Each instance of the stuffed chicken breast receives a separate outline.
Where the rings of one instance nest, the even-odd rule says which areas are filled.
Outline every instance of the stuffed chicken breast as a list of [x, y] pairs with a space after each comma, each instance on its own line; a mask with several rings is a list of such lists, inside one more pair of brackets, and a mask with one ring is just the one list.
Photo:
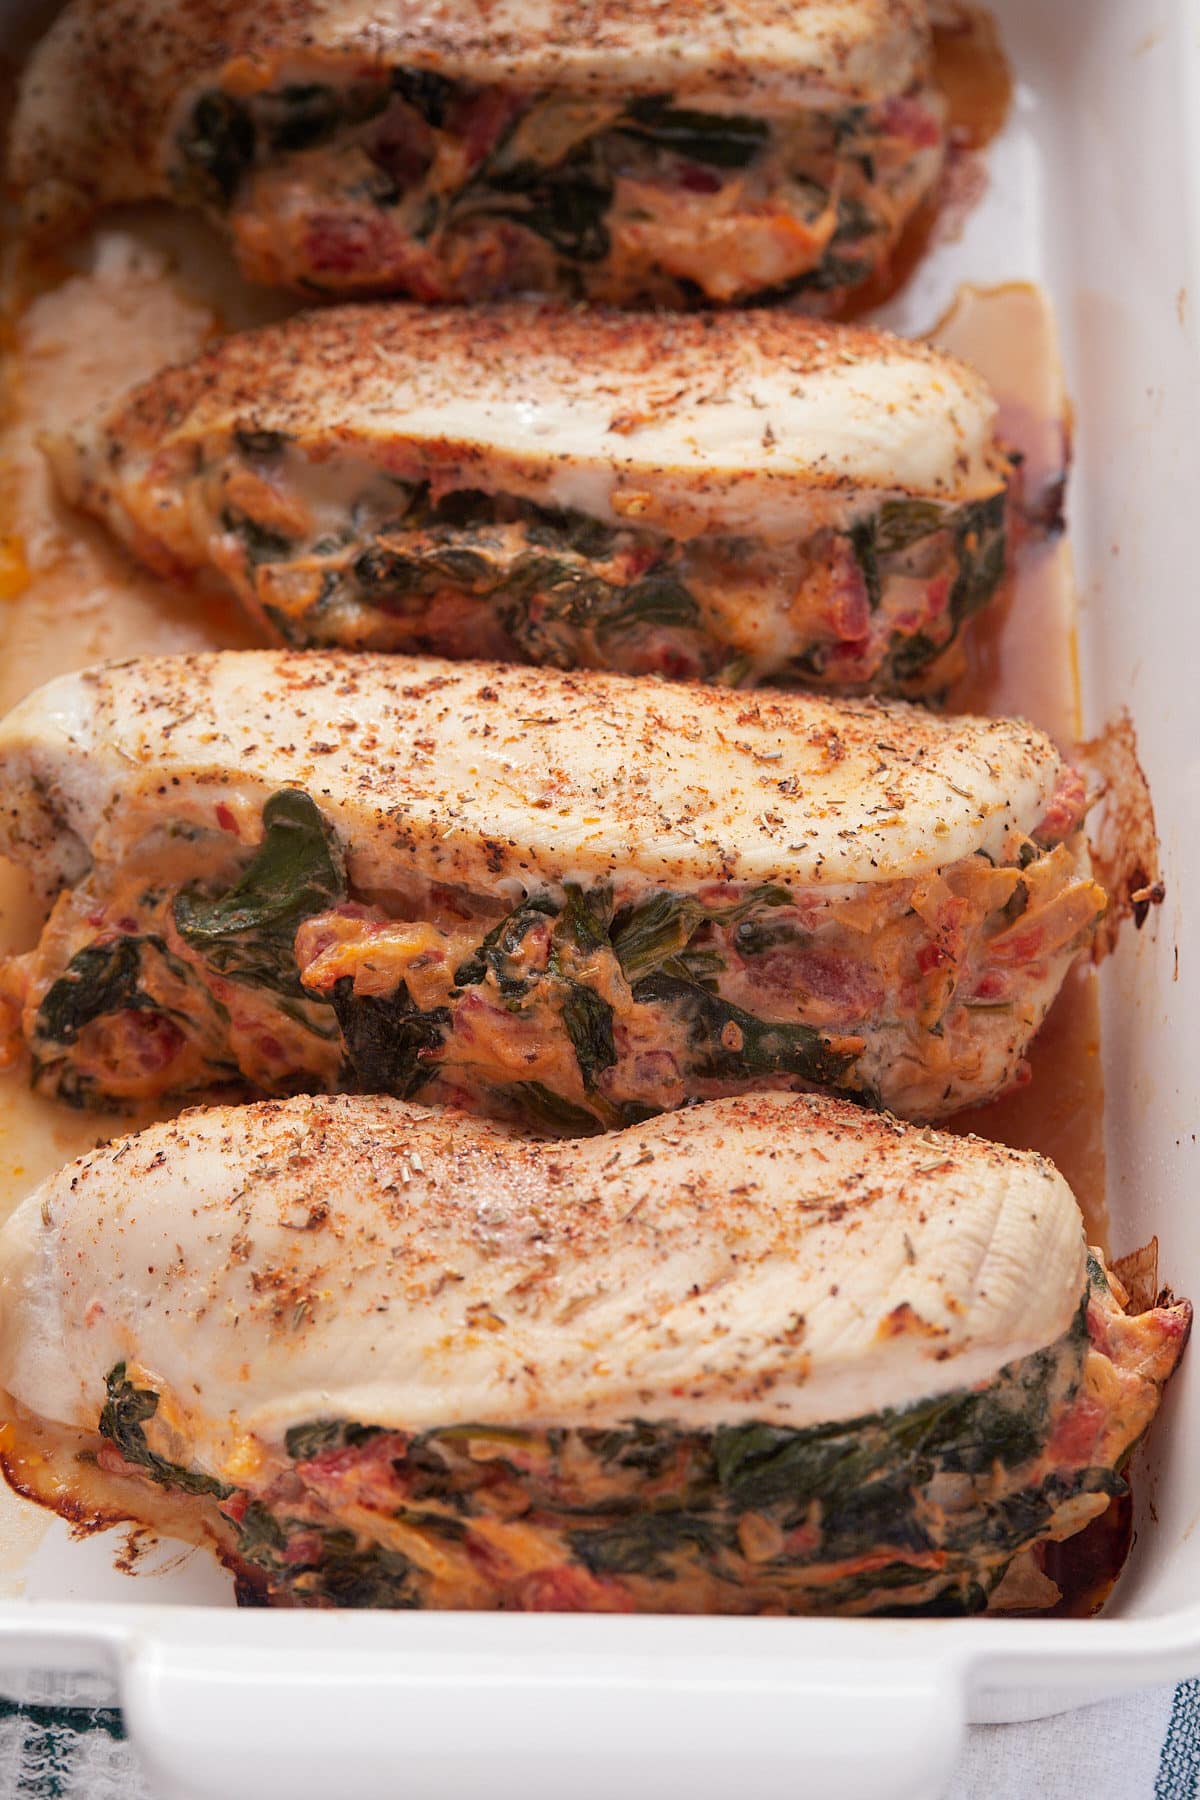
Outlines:
[[245, 652], [136, 661], [68, 676], [31, 695], [0, 727], [1, 843], [54, 903], [37, 948], [4, 970], [14, 1049], [28, 1043], [38, 1086], [75, 1102], [135, 1100], [235, 1083], [271, 1092], [357, 1086], [479, 1107], [571, 1132], [611, 1126], [704, 1097], [767, 1085], [845, 1090], [915, 1118], [939, 1117], [1019, 1080], [1025, 1048], [1105, 907], [1081, 830], [1084, 786], [1046, 737], [1020, 721], [935, 717], [899, 702], [844, 702], [506, 667], [327, 653]]
[[511, 290], [555, 291], [625, 303], [735, 302], [800, 293], [830, 308], [879, 270], [942, 166], [945, 109], [929, 78], [930, 36], [921, 0], [606, 0], [582, 8], [563, 0], [211, 0], [71, 0], [28, 65], [16, 114], [10, 169], [34, 228], [54, 231], [105, 204], [162, 195], [203, 209], [231, 235], [242, 270], [253, 279], [319, 294], [401, 292], [425, 301], [473, 300]]
[[253, 616], [284, 643], [525, 660], [749, 684], [765, 681], [916, 694], [942, 689], [961, 664], [961, 627], [994, 594], [1004, 570], [1008, 462], [994, 442], [995, 400], [972, 370], [931, 348], [870, 331], [763, 312], [702, 319], [516, 304], [449, 314], [394, 304], [329, 310], [224, 339], [188, 365], [163, 372], [106, 411], [46, 444], [65, 496], [101, 517], [146, 563], [167, 574], [203, 575], [231, 585]]
[[960, 1611], [1057, 1599], [1040, 1561], [1126, 1490], [1122, 1471], [1183, 1348], [1191, 1316], [1186, 1302], [1127, 1312], [1121, 1285], [1086, 1248], [1080, 1216], [1064, 1180], [1039, 1156], [913, 1129], [826, 1099], [762, 1094], [716, 1102], [598, 1139], [556, 1146], [521, 1141], [481, 1122], [392, 1100], [318, 1097], [195, 1113], [84, 1157], [34, 1192], [0, 1234], [0, 1385], [9, 1395], [1, 1464], [13, 1485], [77, 1517], [125, 1516], [211, 1539], [241, 1577], [243, 1595], [302, 1605], [748, 1612]]

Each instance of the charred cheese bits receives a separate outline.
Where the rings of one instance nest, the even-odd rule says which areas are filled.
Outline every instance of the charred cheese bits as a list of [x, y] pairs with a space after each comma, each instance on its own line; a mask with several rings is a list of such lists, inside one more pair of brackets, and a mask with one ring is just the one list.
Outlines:
[[1080, 1216], [1062, 1176], [1037, 1155], [917, 1130], [828, 1099], [764, 1094], [725, 1100], [570, 1146], [528, 1142], [463, 1116], [382, 1099], [316, 1097], [194, 1113], [83, 1157], [32, 1194], [0, 1234], [0, 1385], [9, 1395], [4, 1471], [17, 1488], [51, 1503], [162, 1524], [212, 1542], [241, 1578], [241, 1594], [301, 1605], [860, 1614], [896, 1608], [952, 1613], [1058, 1597], [1036, 1565], [1048, 1544], [1076, 1533], [1126, 1490], [1122, 1470], [1183, 1350], [1192, 1312], [1186, 1302], [1127, 1312], [1120, 1284], [1086, 1248]]
[[768, 313], [689, 318], [515, 304], [451, 314], [396, 304], [328, 310], [224, 339], [188, 365], [166, 371], [47, 447], [65, 496], [101, 517], [144, 560], [164, 573], [218, 577], [281, 642], [595, 667], [747, 685], [764, 681], [915, 694], [942, 689], [961, 664], [960, 629], [992, 596], [1004, 572], [1008, 462], [994, 442], [996, 402], [974, 371], [936, 350], [882, 333]]
[[105, 204], [161, 195], [202, 209], [231, 235], [242, 270], [254, 280], [323, 295], [398, 292], [426, 301], [471, 300], [523, 289], [673, 306], [799, 295], [828, 311], [885, 266], [903, 226], [939, 175], [944, 149], [944, 103], [929, 81], [930, 33], [921, 0], [597, 0], [388, 0], [70, 0], [28, 66], [16, 111], [10, 171], [35, 230], [56, 232]]
[[67, 676], [31, 695], [0, 727], [0, 844], [55, 902], [36, 951], [8, 963], [0, 982], [16, 1039], [29, 1043], [37, 1086], [77, 1103], [125, 1101], [236, 1084], [276, 1093], [345, 1085], [459, 1103], [569, 1133], [624, 1123], [701, 1098], [763, 1086], [844, 1090], [911, 1117], [932, 1119], [995, 1094], [1020, 1077], [1024, 1050], [1105, 907], [1081, 829], [1084, 786], [1044, 735], [1020, 721], [935, 717], [899, 702], [829, 700], [475, 664], [332, 653], [247, 652], [134, 661]]

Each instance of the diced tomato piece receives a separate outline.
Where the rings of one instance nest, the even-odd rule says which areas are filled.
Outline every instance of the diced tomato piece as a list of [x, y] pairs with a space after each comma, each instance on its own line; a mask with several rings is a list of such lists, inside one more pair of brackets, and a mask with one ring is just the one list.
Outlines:
[[96, 1463], [104, 1472], [124, 1476], [135, 1476], [142, 1472], [137, 1466], [129, 1463], [115, 1444], [108, 1440], [103, 1440], [96, 1450]]
[[1034, 961], [1042, 950], [1045, 937], [1045, 928], [1038, 924], [1018, 933], [1006, 934], [1002, 945], [993, 946], [992, 954], [995, 959], [1010, 967], [1022, 967]]
[[857, 644], [869, 637], [871, 615], [867, 589], [863, 572], [848, 543], [840, 539], [838, 557], [831, 570], [835, 582], [830, 598], [830, 617], [832, 628], [840, 641]]
[[1082, 775], [1075, 769], [1067, 767], [1063, 771], [1049, 801], [1045, 815], [1034, 832], [1039, 839], [1057, 841], [1070, 836], [1081, 820], [1086, 810], [1086, 786]]
[[379, 231], [372, 231], [368, 222], [359, 215], [317, 214], [309, 225], [307, 249], [309, 262], [314, 270], [342, 273], [369, 266], [372, 243], [378, 240]]
[[137, 1066], [146, 1074], [156, 1073], [164, 1069], [176, 1058], [187, 1041], [183, 1030], [172, 1020], [162, 1013], [132, 1009], [127, 1009], [113, 1017], [119, 1020], [126, 1046]]
[[681, 186], [687, 191], [693, 193], [714, 194], [720, 191], [722, 184], [721, 178], [711, 169], [695, 164], [686, 164], [680, 169], [678, 178]]
[[652, 652], [639, 659], [639, 666], [647, 673], [656, 673], [673, 680], [693, 680], [701, 673], [698, 657], [689, 654], [680, 644], [673, 645], [664, 640], [656, 644]]
[[290, 1538], [282, 1555], [282, 1561], [289, 1566], [315, 1566], [320, 1563], [324, 1548], [323, 1540], [319, 1532], [315, 1531], [297, 1533]]
[[473, 168], [490, 153], [509, 124], [522, 110], [523, 100], [507, 88], [494, 87], [485, 89], [470, 99], [468, 113], [462, 118], [453, 115], [447, 120], [448, 127], [463, 137], [469, 163]]
[[335, 1490], [346, 1485], [358, 1492], [365, 1486], [383, 1489], [393, 1501], [398, 1484], [394, 1463], [405, 1456], [409, 1441], [405, 1433], [387, 1432], [368, 1437], [360, 1443], [324, 1451], [296, 1466], [307, 1486]]
[[585, 1570], [569, 1565], [560, 1566], [536, 1570], [511, 1583], [505, 1593], [505, 1605], [521, 1610], [577, 1612], [632, 1612], [634, 1602], [622, 1584], [614, 1580], [594, 1577]]
[[931, 147], [941, 142], [942, 132], [939, 120], [921, 101], [911, 96], [897, 96], [888, 101], [881, 111], [880, 124], [884, 135], [905, 140], [917, 147]]
[[434, 157], [434, 139], [429, 125], [401, 100], [396, 99], [377, 124], [370, 146], [371, 159], [385, 170], [399, 188], [408, 188], [428, 171]]
[[1085, 1465], [1089, 1462], [1093, 1448], [1104, 1427], [1106, 1415], [1104, 1407], [1090, 1396], [1084, 1395], [1075, 1402], [1056, 1426], [1048, 1447], [1050, 1455], [1057, 1461], [1073, 1465]]
[[[369, 283], [377, 282], [380, 272], [392, 268], [398, 246], [397, 234], [388, 216], [377, 209], [355, 210], [348, 207], [335, 211], [317, 211], [307, 221], [303, 261], [313, 279], [323, 276], [356, 276]], [[437, 298], [432, 293], [419, 298]]]
[[870, 968], [850, 956], [819, 949], [806, 949], [784, 945], [753, 958], [749, 964], [762, 984], [806, 1001], [819, 1003], [824, 1012], [823, 1023], [847, 1023], [860, 1020], [878, 1011], [884, 1000], [884, 987]]

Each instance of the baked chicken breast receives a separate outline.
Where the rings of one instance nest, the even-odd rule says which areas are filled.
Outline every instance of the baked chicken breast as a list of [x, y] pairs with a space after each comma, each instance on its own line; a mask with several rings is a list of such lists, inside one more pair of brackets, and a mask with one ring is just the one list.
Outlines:
[[994, 441], [996, 402], [973, 370], [934, 349], [876, 332], [769, 313], [690, 318], [512, 304], [448, 314], [399, 304], [330, 309], [224, 339], [186, 366], [165, 371], [81, 426], [45, 441], [63, 493], [101, 518], [144, 561], [165, 574], [216, 577], [281, 642], [596, 667], [749, 685], [764, 681], [918, 695], [943, 689], [961, 667], [961, 627], [995, 592], [1005, 566], [1007, 460]]
[[513, 290], [555, 291], [625, 304], [638, 299], [674, 306], [799, 295], [828, 310], [883, 268], [904, 225], [939, 174], [944, 150], [944, 103], [929, 79], [930, 33], [921, 0], [601, 0], [583, 7], [566, 0], [69, 0], [26, 69], [16, 112], [9, 169], [35, 231], [53, 234], [105, 204], [159, 196], [201, 208], [231, 236], [241, 268], [253, 280], [323, 295], [399, 292], [424, 301], [470, 301]]
[[303, 1605], [862, 1614], [883, 1609], [957, 1612], [1058, 1597], [1039, 1561], [1126, 1491], [1123, 1470], [1183, 1349], [1191, 1316], [1186, 1302], [1128, 1311], [1120, 1284], [1086, 1248], [1080, 1216], [1063, 1178], [1039, 1156], [911, 1128], [836, 1101], [766, 1094], [718, 1101], [596, 1140], [540, 1145], [463, 1116], [385, 1099], [315, 1097], [194, 1113], [83, 1157], [32, 1194], [0, 1234], [0, 1386], [8, 1395], [0, 1464], [12, 1485], [75, 1517], [129, 1517], [215, 1543], [248, 1598]]
[[568, 1133], [611, 1126], [702, 1098], [764, 1085], [842, 1090], [922, 1120], [983, 1100], [1020, 1078], [1024, 1050], [1105, 907], [1083, 837], [1084, 785], [1045, 736], [1021, 721], [938, 717], [900, 702], [842, 701], [424, 659], [275, 651], [147, 659], [64, 677], [33, 694], [0, 725], [0, 847], [26, 867], [52, 907], [38, 947], [3, 970], [13, 1049], [29, 1045], [37, 1086], [76, 1103], [133, 1101], [236, 1084], [271, 1093], [356, 1086], [486, 1109]]

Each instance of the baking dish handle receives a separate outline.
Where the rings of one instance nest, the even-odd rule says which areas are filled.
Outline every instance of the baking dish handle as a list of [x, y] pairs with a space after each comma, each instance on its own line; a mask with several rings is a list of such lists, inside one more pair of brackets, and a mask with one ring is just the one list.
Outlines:
[[670, 1660], [584, 1650], [527, 1652], [510, 1644], [507, 1654], [416, 1657], [412, 1654], [310, 1653], [293, 1644], [284, 1656], [213, 1646], [200, 1651], [158, 1640], [131, 1646], [121, 1686], [127, 1727], [159, 1800], [260, 1800], [264, 1794], [287, 1794], [290, 1800], [477, 1800], [685, 1800], [801, 1800], [936, 1800], [950, 1777], [964, 1734], [965, 1707], [963, 1671], [924, 1656], [883, 1660], [861, 1655], [760, 1658], [677, 1654]]

